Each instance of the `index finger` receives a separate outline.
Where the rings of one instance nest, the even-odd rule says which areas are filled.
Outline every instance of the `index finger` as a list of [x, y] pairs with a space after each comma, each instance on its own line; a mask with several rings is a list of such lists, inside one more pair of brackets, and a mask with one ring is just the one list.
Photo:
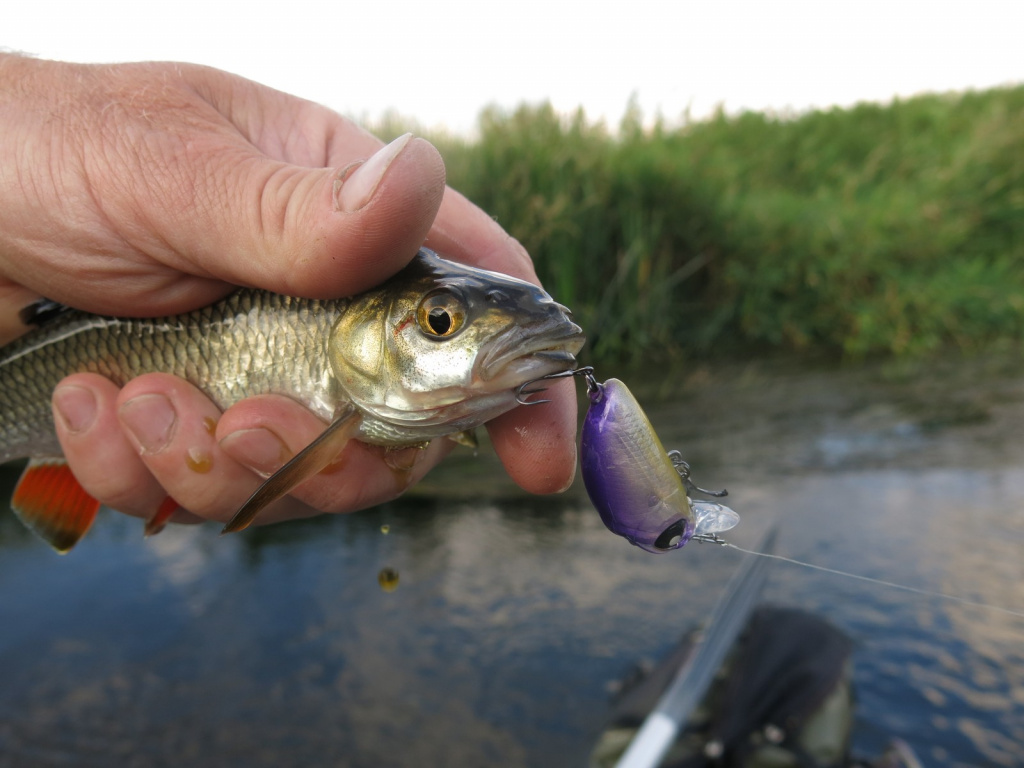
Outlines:
[[535, 494], [546, 494], [562, 492], [572, 484], [576, 468], [576, 426], [577, 404], [573, 379], [553, 382], [542, 396], [550, 402], [534, 406], [521, 406], [494, 419], [487, 424], [492, 443], [508, 474], [523, 489]]
[[507, 233], [492, 217], [451, 187], [446, 187], [441, 206], [424, 244], [442, 255], [470, 265], [506, 274], [540, 285], [530, 257], [521, 244]]
[[[560, 492], [569, 487], [574, 479], [576, 464], [576, 436], [577, 402], [572, 381], [553, 382], [543, 396], [551, 402], [533, 407], [519, 407], [489, 422], [487, 426], [496, 451], [511, 478], [527, 491], [540, 494]], [[444, 255], [469, 264], [540, 284], [531, 259], [520, 243], [504, 231], [496, 221], [458, 192], [446, 187], [442, 205], [425, 244]]]

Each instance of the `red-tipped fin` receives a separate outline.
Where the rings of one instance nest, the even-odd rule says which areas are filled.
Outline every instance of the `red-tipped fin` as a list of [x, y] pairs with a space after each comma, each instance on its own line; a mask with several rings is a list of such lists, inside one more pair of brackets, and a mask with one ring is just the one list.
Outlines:
[[31, 459], [16, 486], [11, 502], [11, 507], [23, 523], [61, 554], [68, 552], [86, 533], [94, 520], [100, 504], [83, 489], [63, 459]]
[[144, 536], [148, 538], [157, 534], [164, 530], [170, 519], [181, 507], [172, 497], [167, 496], [158, 509], [157, 513], [146, 523], [144, 530]]

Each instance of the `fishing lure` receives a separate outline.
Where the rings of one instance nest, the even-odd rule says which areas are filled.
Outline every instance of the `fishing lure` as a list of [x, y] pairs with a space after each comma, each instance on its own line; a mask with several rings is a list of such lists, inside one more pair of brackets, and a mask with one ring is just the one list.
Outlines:
[[[740, 516], [728, 507], [715, 501], [694, 500], [690, 494], [697, 492], [714, 497], [726, 496], [726, 491], [705, 491], [692, 483], [689, 467], [678, 451], [666, 451], [646, 415], [626, 385], [614, 378], [599, 384], [590, 366], [543, 377], [549, 379], [583, 375], [590, 403], [583, 425], [580, 445], [582, 476], [591, 501], [608, 529], [648, 552], [663, 553], [682, 547], [690, 540], [724, 543], [716, 534], [734, 528]], [[531, 387], [538, 379], [520, 386], [516, 396], [521, 404], [537, 404], [547, 401], [527, 399], [529, 395], [544, 390]]]

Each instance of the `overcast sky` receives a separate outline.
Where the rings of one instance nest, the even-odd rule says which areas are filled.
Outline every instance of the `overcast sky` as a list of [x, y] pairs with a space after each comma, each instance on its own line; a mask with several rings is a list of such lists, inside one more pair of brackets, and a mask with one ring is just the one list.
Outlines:
[[882, 0], [773, 0], [562, 2], [555, 0], [517, 0], [505, 4], [459, 0], [389, 0], [358, 3], [340, 0], [126, 2], [122, 0], [8, 2], [0, 18], [0, 46], [45, 57], [87, 62], [168, 59], [212, 65], [325, 104], [354, 117], [376, 117], [391, 108], [428, 126], [469, 132], [483, 106], [550, 100], [558, 110], [571, 111], [581, 104], [591, 116], [617, 123], [633, 93], [646, 114], [677, 118], [688, 108], [699, 117], [721, 102], [728, 109], [802, 109], [932, 91], [958, 90], [1024, 82], [1024, 0]]

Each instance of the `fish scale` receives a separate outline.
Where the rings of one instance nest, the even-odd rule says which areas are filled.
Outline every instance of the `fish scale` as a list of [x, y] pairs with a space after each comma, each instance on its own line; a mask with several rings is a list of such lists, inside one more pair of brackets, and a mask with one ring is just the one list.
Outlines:
[[333, 402], [326, 349], [329, 330], [350, 302], [346, 299], [322, 301], [293, 298], [255, 290], [242, 290], [211, 306], [182, 315], [155, 319], [105, 318], [69, 311], [48, 322], [42, 329], [0, 350], [0, 462], [19, 457], [61, 454], [55, 437], [50, 399], [54, 388], [65, 376], [78, 372], [99, 373], [119, 385], [143, 373], [162, 372], [182, 377], [201, 389], [222, 409], [252, 394], [285, 393], [330, 419], [333, 409], [324, 406]]

